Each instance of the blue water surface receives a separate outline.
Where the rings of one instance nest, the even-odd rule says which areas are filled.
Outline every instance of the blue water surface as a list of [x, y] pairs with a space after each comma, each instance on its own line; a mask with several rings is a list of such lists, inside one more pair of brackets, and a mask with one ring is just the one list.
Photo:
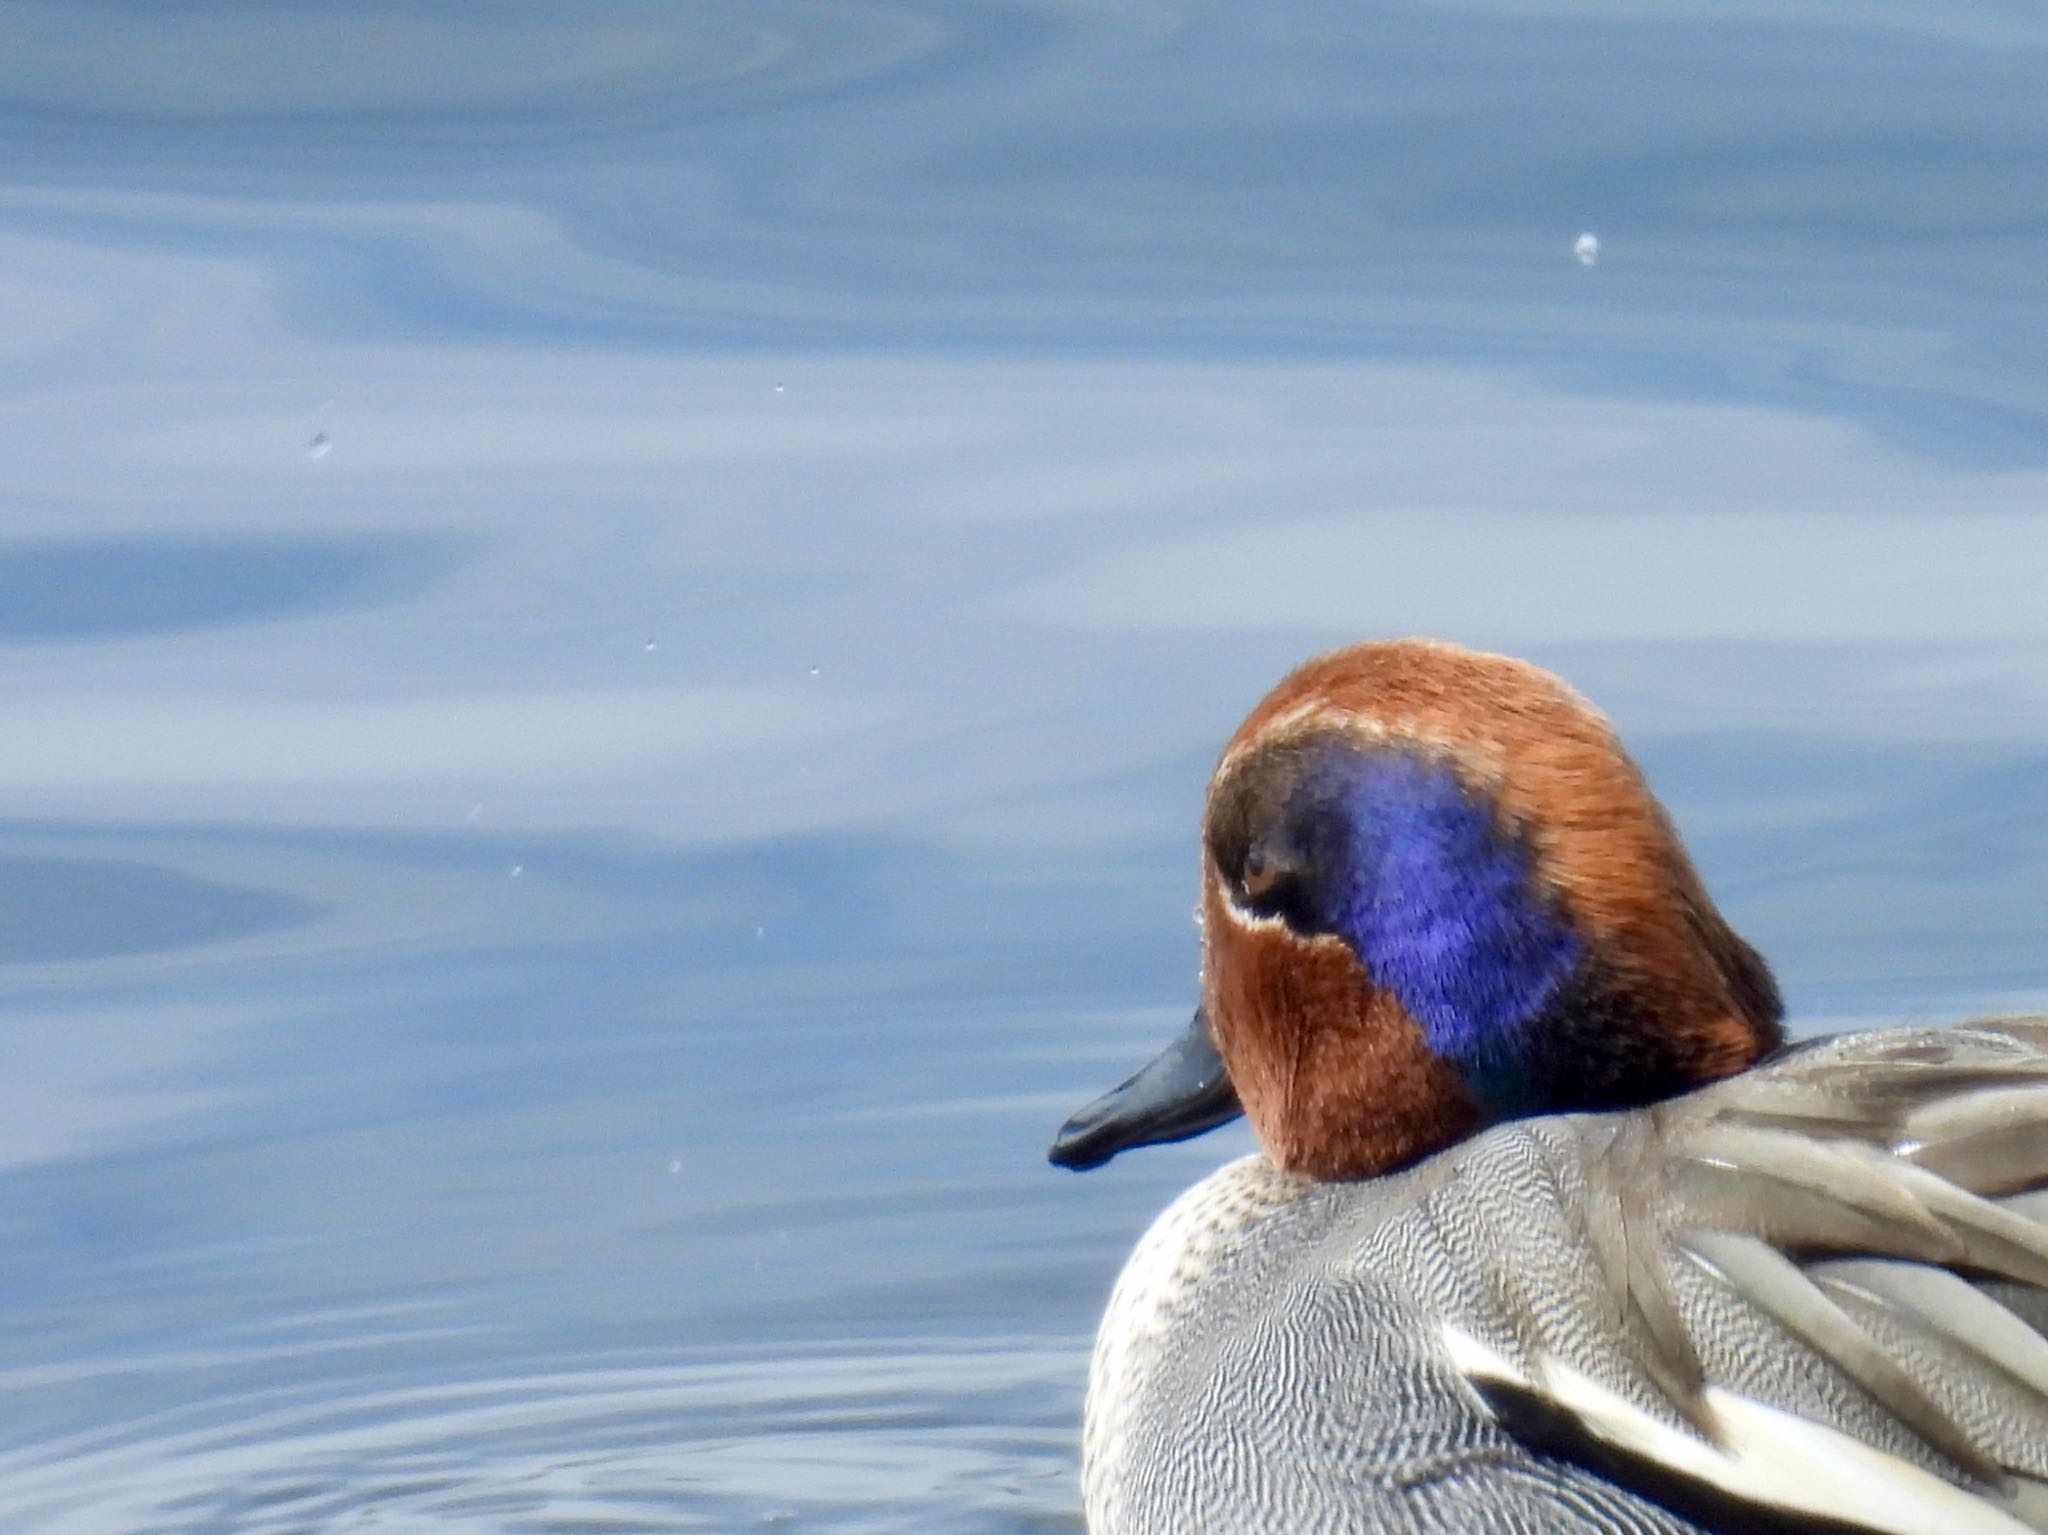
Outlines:
[[0, 18], [0, 1528], [42, 1535], [430, 1532], [1079, 1531], [1078, 1424], [1091, 1328], [1123, 1253], [1170, 1193], [1250, 1143], [1241, 1128], [1075, 1179], [1041, 1160], [1053, 1126], [1179, 1027], [1195, 990], [1194, 823], [1212, 754], [1248, 704], [1302, 654], [1370, 634], [1432, 632], [1555, 665], [1610, 711], [1673, 808], [1730, 916], [1774, 961], [1803, 1030], [2048, 1002], [2048, 15], [2032, 4], [1541, 0], [1220, 6], [1188, 0], [512, 0], [486, 5], [18, 0]]

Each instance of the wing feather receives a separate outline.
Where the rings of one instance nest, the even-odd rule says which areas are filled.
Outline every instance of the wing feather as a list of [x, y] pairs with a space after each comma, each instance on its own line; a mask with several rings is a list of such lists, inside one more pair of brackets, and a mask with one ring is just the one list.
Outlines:
[[[1587, 1238], [1625, 1334], [1632, 1374], [1578, 1333], [1516, 1339], [1511, 1355], [1454, 1324], [1445, 1335], [1454, 1365], [1505, 1426], [1544, 1452], [1579, 1459], [1677, 1508], [1689, 1488], [1770, 1513], [1773, 1528], [1851, 1529], [1906, 1535], [2048, 1528], [2048, 1175], [2048, 1018], [1816, 1041], [1768, 1065], [1636, 1118], [1626, 1136], [1609, 1136], [1588, 1180]], [[1797, 1402], [1781, 1388], [1806, 1366], [1752, 1362], [1708, 1344], [1733, 1305], [1758, 1318], [1757, 1348], [1804, 1356], [1844, 1385]]]

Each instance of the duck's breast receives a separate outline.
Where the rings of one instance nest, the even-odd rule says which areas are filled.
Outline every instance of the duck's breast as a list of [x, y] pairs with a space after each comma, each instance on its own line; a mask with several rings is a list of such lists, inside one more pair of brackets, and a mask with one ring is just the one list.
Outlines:
[[1257, 1156], [1227, 1166], [1188, 1192], [1157, 1221], [1128, 1262], [1104, 1319], [1091, 1375], [1083, 1461], [1089, 1528], [1098, 1535], [1156, 1535], [1169, 1531], [1584, 1531], [1634, 1535], [1679, 1535], [1699, 1528], [1570, 1464], [1538, 1455], [1505, 1431], [1461, 1378], [1443, 1342], [1443, 1322], [1455, 1319], [1490, 1334], [1536, 1294], [1547, 1328], [1590, 1329], [1596, 1291], [1573, 1262], [1586, 1248], [1573, 1223], [1569, 1173], [1540, 1129], [1510, 1126], [1411, 1172], [1360, 1184], [1314, 1185], [1285, 1177]]
[[1500, 1127], [1405, 1172], [1361, 1183], [1309, 1185], [1253, 1157], [1217, 1171], [1163, 1214], [1128, 1262], [1103, 1323], [1091, 1376], [1083, 1476], [1091, 1530], [1106, 1535], [1192, 1530], [1651, 1531], [1819, 1527], [1941, 1532], [2048, 1527], [2048, 1362], [2039, 1289], [1986, 1278], [2048, 1279], [2043, 1196], [2014, 1190], [2048, 1182], [2048, 1032], [2011, 1024], [2000, 1029], [1901, 1031], [1831, 1042], [1651, 1111], [1543, 1118]]

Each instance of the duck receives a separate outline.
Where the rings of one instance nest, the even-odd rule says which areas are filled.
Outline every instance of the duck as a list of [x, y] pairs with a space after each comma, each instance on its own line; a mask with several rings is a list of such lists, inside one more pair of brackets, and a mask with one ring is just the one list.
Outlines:
[[1082, 1437], [1082, 1494], [1092, 1535], [1537, 1532], [1986, 1535], [2048, 1530], [2048, 1016], [2007, 1016], [1788, 1041], [1773, 972], [1716, 909], [1669, 816], [1604, 716], [1560, 678], [1530, 663], [1430, 639], [1366, 642], [1306, 661], [1261, 699], [1226, 743], [1207, 788], [1200, 835], [1201, 1005], [1161, 1055], [1062, 1126], [1050, 1158], [1074, 1170], [1247, 1116], [1260, 1150], [1217, 1169], [1175, 1199], [1137, 1243], [1115, 1284], [1091, 1356]]

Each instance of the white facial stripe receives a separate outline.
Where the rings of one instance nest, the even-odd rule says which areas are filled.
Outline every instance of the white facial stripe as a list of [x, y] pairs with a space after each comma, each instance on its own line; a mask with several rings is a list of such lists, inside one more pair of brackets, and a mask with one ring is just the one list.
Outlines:
[[1267, 916], [1248, 909], [1240, 904], [1229, 883], [1211, 869], [1209, 876], [1222, 892], [1221, 908], [1224, 919], [1240, 930], [1247, 932], [1273, 931], [1286, 929], [1286, 924], [1279, 915]]

